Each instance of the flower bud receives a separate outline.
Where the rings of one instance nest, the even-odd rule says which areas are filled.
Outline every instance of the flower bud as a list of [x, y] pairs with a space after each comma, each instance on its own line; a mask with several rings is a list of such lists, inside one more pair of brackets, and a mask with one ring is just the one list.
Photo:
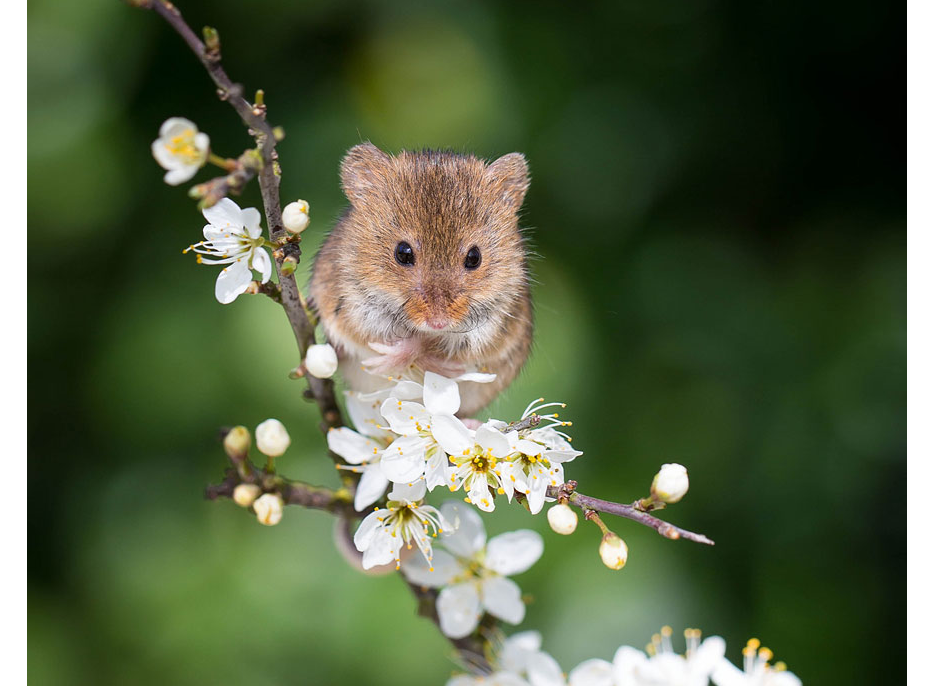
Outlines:
[[251, 437], [247, 428], [243, 426], [234, 426], [226, 435], [223, 440], [224, 448], [227, 454], [231, 459], [238, 460], [245, 459], [251, 444]]
[[612, 532], [608, 532], [603, 537], [599, 549], [600, 556], [603, 562], [607, 567], [617, 570], [622, 568], [626, 564], [628, 553], [628, 548], [624, 541], [618, 536]]
[[309, 205], [304, 199], [289, 203], [284, 209], [282, 215], [282, 220], [284, 228], [291, 233], [299, 234], [305, 230], [309, 223]]
[[578, 517], [575, 511], [568, 505], [564, 503], [560, 503], [551, 507], [547, 513], [547, 518], [552, 530], [559, 534], [566, 535], [572, 534], [576, 529], [578, 522]]
[[255, 484], [239, 484], [234, 489], [232, 497], [235, 503], [242, 507], [247, 508], [254, 503], [261, 493], [261, 488]]
[[338, 366], [338, 359], [334, 348], [328, 344], [317, 344], [308, 348], [305, 358], [305, 365], [309, 373], [315, 377], [324, 379], [332, 377], [337, 370]]
[[651, 493], [654, 499], [667, 503], [676, 503], [686, 495], [689, 485], [687, 470], [681, 465], [674, 463], [670, 464], [664, 464], [654, 478], [651, 487]]
[[280, 495], [267, 493], [260, 497], [252, 504], [258, 520], [262, 525], [273, 526], [280, 522], [282, 517], [284, 504]]
[[277, 457], [283, 454], [290, 445], [291, 441], [289, 434], [282, 423], [276, 419], [267, 419], [256, 427], [256, 445], [261, 452], [270, 457]]

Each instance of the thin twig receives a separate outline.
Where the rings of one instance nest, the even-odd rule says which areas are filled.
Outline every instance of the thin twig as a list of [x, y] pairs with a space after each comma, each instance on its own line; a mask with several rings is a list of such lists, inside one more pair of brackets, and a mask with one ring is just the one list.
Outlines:
[[563, 499], [585, 511], [590, 510], [620, 516], [631, 520], [654, 529], [664, 537], [675, 540], [680, 538], [708, 545], [714, 545], [714, 541], [702, 534], [695, 533], [668, 523], [649, 514], [639, 507], [639, 500], [632, 504], [625, 504], [599, 499], [576, 492], [577, 482], [569, 481], [560, 486], [549, 486], [547, 490], [548, 497]]
[[[300, 259], [301, 250], [297, 242], [287, 240], [287, 233], [282, 224], [279, 188], [281, 174], [276, 149], [277, 133], [266, 120], [266, 108], [264, 104], [255, 106], [244, 99], [242, 86], [233, 82], [222, 67], [218, 40], [215, 31], [211, 30], [214, 46], [209, 49], [183, 19], [179, 10], [167, 0], [134, 0], [132, 4], [155, 11], [177, 32], [201, 62], [216, 86], [218, 97], [231, 105], [255, 138], [262, 162], [257, 173], [271, 241], [281, 247], [273, 252], [281, 293], [282, 305], [294, 332], [300, 358], [304, 358], [307, 348], [315, 342], [314, 329], [308, 317], [305, 305], [293, 274], [282, 273], [281, 268], [285, 258], [290, 257], [296, 261]], [[323, 430], [343, 425], [342, 415], [336, 400], [332, 381], [306, 375], [308, 389], [320, 408]], [[335, 461], [341, 461], [331, 453]]]
[[228, 468], [224, 480], [218, 484], [208, 486], [205, 492], [206, 499], [232, 498], [234, 489], [241, 484], [256, 484], [265, 492], [280, 494], [285, 504], [345, 514], [352, 511], [352, 494], [345, 488], [335, 490], [288, 479], [259, 468], [250, 463], [245, 474], [235, 467]]

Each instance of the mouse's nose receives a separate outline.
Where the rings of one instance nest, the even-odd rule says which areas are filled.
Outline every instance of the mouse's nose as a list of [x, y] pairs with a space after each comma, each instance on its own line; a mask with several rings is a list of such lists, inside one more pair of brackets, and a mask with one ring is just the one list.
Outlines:
[[447, 327], [449, 322], [445, 319], [437, 318], [431, 318], [425, 323], [432, 329], [437, 330], [441, 330]]

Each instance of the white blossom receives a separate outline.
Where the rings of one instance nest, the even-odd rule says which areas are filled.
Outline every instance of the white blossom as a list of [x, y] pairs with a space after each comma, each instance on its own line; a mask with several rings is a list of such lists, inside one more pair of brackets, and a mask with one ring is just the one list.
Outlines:
[[506, 435], [491, 422], [482, 425], [474, 433], [463, 426], [461, 432], [462, 449], [458, 452], [450, 452], [450, 461], [454, 464], [450, 480], [449, 490], [454, 491], [464, 487], [468, 494], [468, 501], [483, 510], [489, 512], [494, 510], [494, 493], [506, 494], [502, 476], [504, 465], [499, 466], [499, 462], [505, 460], [512, 452], [512, 443], [518, 441], [516, 431]]
[[395, 483], [409, 483], [425, 476], [427, 488], [431, 490], [438, 485], [447, 483], [450, 469], [448, 454], [459, 454], [473, 446], [472, 433], [455, 415], [461, 405], [457, 382], [430, 372], [424, 374], [423, 394], [423, 404], [390, 397], [383, 402], [380, 411], [392, 431], [399, 436], [383, 451], [381, 465], [383, 472], [388, 479]]
[[578, 522], [578, 517], [575, 511], [568, 505], [564, 503], [558, 503], [550, 508], [547, 513], [548, 522], [554, 532], [563, 535], [567, 535], [571, 534], [576, 530]]
[[163, 180], [170, 185], [178, 185], [191, 179], [207, 160], [210, 142], [208, 135], [199, 131], [196, 125], [187, 119], [179, 117], [173, 117], [166, 120], [160, 128], [159, 137], [151, 144], [152, 154], [160, 166], [167, 170]]
[[726, 659], [721, 659], [717, 664], [711, 676], [712, 680], [716, 686], [802, 686], [801, 680], [794, 674], [786, 670], [785, 664], [781, 662], [770, 665], [773, 654], [769, 649], [760, 647], [760, 641], [756, 639], [750, 639], [743, 650], [744, 662], [744, 670], [739, 669]]
[[255, 512], [260, 523], [269, 526], [277, 525], [281, 520], [283, 513], [283, 501], [280, 495], [276, 494], [266, 493], [255, 500], [252, 505]]
[[440, 507], [442, 514], [456, 530], [441, 541], [446, 550], [437, 550], [431, 566], [415, 555], [407, 559], [402, 568], [409, 581], [428, 587], [441, 588], [436, 605], [442, 633], [452, 638], [462, 638], [474, 632], [484, 611], [504, 621], [514, 624], [520, 623], [524, 619], [525, 608], [519, 587], [508, 576], [526, 571], [539, 559], [543, 551], [543, 540], [535, 531], [522, 530], [501, 534], [486, 542], [486, 533], [480, 517], [476, 511], [452, 500]]
[[663, 464], [659, 472], [655, 475], [651, 487], [651, 494], [657, 500], [667, 503], [675, 503], [682, 499], [687, 493], [689, 486], [688, 474], [686, 468], [676, 463]]
[[549, 654], [541, 650], [541, 638], [539, 632], [528, 631], [515, 634], [507, 639], [499, 652], [496, 665], [503, 669], [525, 677], [532, 686], [599, 686], [614, 686], [612, 664], [604, 660], [598, 659], [587, 660], [573, 669], [567, 677], [556, 660]]
[[255, 432], [256, 446], [262, 453], [270, 457], [278, 457], [282, 455], [290, 445], [291, 441], [290, 436], [281, 421], [271, 418], [266, 420], [258, 425]]
[[672, 631], [671, 627], [663, 627], [660, 633], [654, 635], [648, 648], [650, 656], [639, 650], [626, 646], [619, 648], [614, 657], [613, 664], [615, 686], [707, 686], [710, 675], [723, 660], [725, 645], [723, 639], [714, 635], [700, 642], [701, 632], [694, 629], [686, 629], [686, 654], [682, 655], [675, 652], [671, 642]]
[[[198, 262], [204, 264], [218, 264], [227, 265], [218, 276], [214, 294], [221, 304], [229, 304], [247, 289], [253, 278], [252, 269], [260, 273], [262, 283], [266, 283], [271, 275], [271, 261], [268, 253], [262, 248], [264, 241], [260, 225], [261, 215], [256, 208], [241, 209], [237, 204], [228, 198], [223, 198], [214, 205], [203, 210], [203, 214], [209, 223], [203, 229], [204, 241], [189, 246], [184, 252], [195, 251], [198, 255]], [[215, 259], [204, 259], [203, 254], [208, 256]]]
[[499, 671], [490, 674], [478, 676], [474, 676], [462, 674], [453, 676], [446, 682], [446, 686], [530, 686], [526, 680], [510, 672]]
[[564, 403], [542, 403], [543, 399], [539, 398], [530, 404], [523, 414], [522, 419], [536, 413], [543, 423], [536, 428], [522, 433], [520, 438], [514, 437], [511, 441], [512, 454], [499, 468], [504, 492], [510, 500], [515, 491], [523, 493], [527, 496], [529, 509], [533, 515], [539, 513], [545, 501], [548, 486], [557, 486], [565, 481], [563, 464], [571, 461], [583, 453], [572, 448], [566, 435], [554, 427], [570, 426], [569, 422], [559, 420], [559, 413], [542, 414], [541, 410], [551, 407], [565, 407]]
[[305, 356], [305, 365], [308, 371], [312, 376], [323, 379], [330, 378], [334, 375], [338, 368], [339, 363], [336, 352], [332, 346], [328, 344], [316, 344], [309, 347]]
[[402, 546], [412, 547], [412, 542], [417, 545], [423, 557], [414, 556], [418, 559], [422, 559], [430, 569], [433, 556], [431, 539], [451, 527], [435, 507], [421, 503], [426, 491], [424, 483], [422, 479], [411, 485], [396, 484], [388, 496], [389, 500], [386, 508], [377, 508], [362, 521], [354, 536], [354, 543], [363, 556], [362, 563], [364, 570], [394, 561], [399, 566]]
[[307, 202], [299, 199], [285, 206], [282, 213], [282, 220], [284, 228], [291, 233], [299, 234], [305, 230], [309, 223], [309, 206]]

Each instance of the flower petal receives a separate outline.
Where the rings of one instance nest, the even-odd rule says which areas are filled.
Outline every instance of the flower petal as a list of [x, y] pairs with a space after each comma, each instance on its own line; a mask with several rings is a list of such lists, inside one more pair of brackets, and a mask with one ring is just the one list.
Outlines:
[[455, 377], [454, 381], [461, 382], [463, 381], [479, 383], [490, 383], [496, 379], [497, 375], [493, 373], [468, 372]]
[[542, 555], [544, 547], [543, 539], [537, 532], [530, 530], [519, 530], [498, 535], [491, 539], [488, 544], [485, 566], [489, 569], [503, 575], [508, 576], [523, 572], [530, 568]]
[[709, 676], [723, 659], [725, 654], [725, 642], [723, 638], [718, 636], [710, 636], [704, 640], [695, 651], [690, 656], [688, 660], [689, 674], [694, 677], [700, 677], [704, 680], [707, 680]]
[[530, 487], [528, 488], [526, 493], [528, 500], [529, 511], [533, 514], [538, 514], [541, 510], [544, 503], [548, 482], [539, 474], [532, 474], [529, 478]]
[[383, 474], [391, 481], [397, 483], [407, 483], [419, 479], [424, 473], [426, 466], [425, 451], [429, 441], [419, 436], [400, 436], [383, 451], [380, 466]]
[[460, 395], [456, 381], [439, 375], [433, 372], [427, 371], [424, 376], [423, 394], [425, 407], [432, 414], [454, 415], [459, 410], [460, 404]]
[[363, 401], [356, 392], [344, 391], [347, 412], [354, 427], [360, 434], [373, 438], [382, 439], [395, 437], [392, 433], [378, 426], [384, 421], [379, 410], [380, 402]]
[[596, 658], [585, 661], [572, 670], [569, 675], [569, 686], [614, 686], [613, 675], [613, 667], [611, 663], [601, 659]]
[[181, 117], [170, 117], [164, 121], [160, 128], [159, 133], [159, 137], [170, 137], [179, 134], [188, 129], [197, 130], [197, 126], [188, 119]]
[[480, 509], [486, 512], [490, 512], [494, 511], [494, 500], [489, 489], [489, 485], [487, 480], [475, 478], [468, 482], [469, 486], [468, 495], [471, 503]]
[[215, 298], [222, 304], [228, 304], [232, 302], [241, 294], [245, 291], [252, 280], [252, 276], [250, 271], [244, 261], [234, 263], [222, 270], [218, 276], [215, 287]]
[[497, 576], [485, 577], [481, 582], [482, 594], [482, 604], [489, 613], [509, 623], [518, 624], [523, 620], [526, 609], [521, 597], [521, 590], [515, 582], [505, 577]]
[[530, 660], [540, 649], [542, 641], [541, 634], [536, 631], [525, 631], [514, 634], [506, 639], [499, 654], [499, 662], [503, 670], [520, 673], [527, 671]]
[[471, 558], [484, 548], [486, 541], [486, 533], [480, 516], [471, 508], [459, 502], [453, 500], [444, 502], [440, 509], [441, 513], [454, 529], [454, 533], [444, 538], [443, 543], [446, 548], [455, 555], [462, 558]]
[[230, 227], [240, 230], [236, 233], [241, 233], [244, 225], [242, 218], [242, 211], [236, 203], [228, 198], [222, 198], [212, 206], [203, 210], [202, 213], [206, 220], [215, 227], [221, 229]]
[[363, 554], [362, 565], [364, 569], [371, 569], [372, 567], [384, 565], [396, 559], [397, 555], [397, 546], [400, 541], [400, 537], [393, 537], [383, 529], [377, 529], [376, 534], [373, 538], [369, 546]]
[[493, 456], [500, 459], [506, 457], [511, 451], [511, 446], [507, 437], [500, 431], [491, 427], [487, 424], [484, 424], [476, 429], [475, 440], [482, 448], [490, 451]]
[[616, 686], [640, 686], [642, 680], [638, 678], [639, 670], [643, 669], [648, 662], [648, 658], [646, 654], [641, 651], [629, 646], [621, 646], [615, 653], [613, 661], [613, 674]]
[[380, 411], [394, 433], [405, 436], [413, 436], [418, 435], [422, 429], [426, 431], [431, 422], [431, 417], [423, 406], [418, 403], [401, 401], [395, 398], [390, 397], [382, 403]]
[[[442, 550], [434, 550], [432, 561], [428, 562], [423, 556], [413, 555], [407, 558], [402, 565], [402, 570], [409, 581], [430, 588], [440, 588], [448, 585], [453, 578], [463, 572], [463, 568], [452, 555]], [[433, 566], [433, 571], [429, 570]]]
[[726, 659], [722, 659], [717, 666], [711, 676], [712, 682], [717, 686], [745, 686], [751, 681], [747, 677], [744, 671], [738, 668]]
[[451, 415], [434, 415], [431, 419], [431, 432], [439, 445], [450, 455], [458, 456], [466, 453], [474, 446], [473, 434], [459, 419]]
[[481, 604], [476, 584], [468, 582], [442, 588], [437, 598], [436, 607], [440, 622], [441, 631], [450, 638], [462, 638], [473, 632], [478, 625], [481, 615]]
[[362, 476], [357, 487], [354, 502], [354, 508], [358, 511], [362, 511], [371, 505], [383, 495], [390, 482], [384, 475], [377, 465], [371, 465], [364, 469]]
[[357, 465], [377, 457], [381, 446], [375, 442], [346, 427], [333, 428], [327, 432], [327, 441], [329, 449], [341, 457], [350, 464]]
[[371, 543], [377, 529], [381, 524], [381, 518], [389, 511], [377, 509], [364, 518], [357, 529], [354, 535], [354, 544], [360, 552], [365, 551]]
[[526, 669], [531, 686], [566, 686], [566, 682], [561, 668], [555, 659], [545, 652], [536, 652], [528, 658]]
[[419, 479], [409, 484], [399, 483], [395, 483], [392, 490], [387, 497], [391, 500], [395, 500], [412, 503], [422, 500], [426, 494], [426, 486], [423, 480]]
[[259, 237], [262, 232], [261, 225], [261, 215], [257, 208], [249, 207], [241, 210], [241, 216], [242, 225], [245, 229], [245, 231], [249, 237], [254, 239]]
[[251, 268], [257, 271], [261, 274], [261, 283], [267, 283], [271, 275], [271, 260], [268, 253], [263, 248], [256, 248], [252, 253], [251, 264]]
[[191, 179], [195, 175], [198, 170], [198, 166], [185, 166], [170, 170], [164, 175], [163, 180], [169, 185], [175, 186], [185, 182]]

